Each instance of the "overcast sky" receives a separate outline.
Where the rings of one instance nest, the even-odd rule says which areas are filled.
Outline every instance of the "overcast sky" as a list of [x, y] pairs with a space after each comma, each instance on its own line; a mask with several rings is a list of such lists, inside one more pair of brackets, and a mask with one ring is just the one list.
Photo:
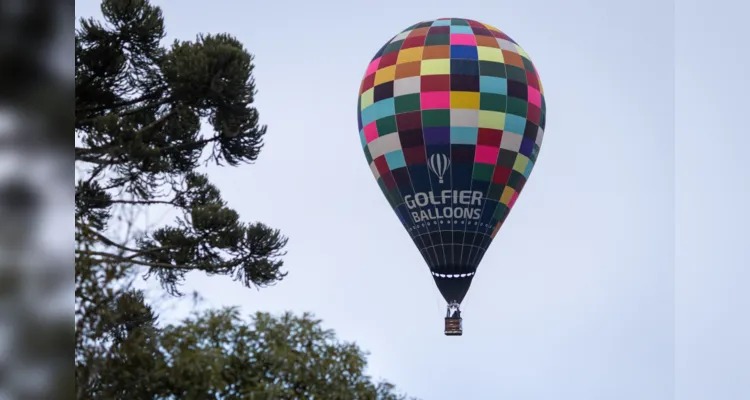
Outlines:
[[[257, 165], [209, 170], [210, 177], [245, 220], [261, 220], [290, 236], [286, 266], [290, 276], [276, 287], [253, 292], [227, 279], [194, 275], [187, 286], [201, 291], [210, 306], [240, 305], [247, 311], [312, 311], [345, 340], [354, 340], [371, 353], [369, 371], [424, 399], [659, 400], [675, 398], [675, 375], [682, 399], [739, 400], [747, 388], [747, 345], [739, 338], [750, 337], [747, 319], [748, 294], [742, 294], [748, 278], [747, 215], [724, 210], [743, 208], [748, 200], [747, 164], [740, 164], [742, 143], [747, 144], [740, 105], [744, 55], [729, 50], [741, 40], [718, 29], [737, 29], [749, 6], [738, 5], [725, 18], [710, 19], [710, 11], [662, 0], [605, 1], [424, 1], [382, 0], [378, 2], [305, 1], [172, 0], [155, 2], [164, 8], [169, 38], [192, 39], [197, 32], [234, 34], [256, 57], [257, 103], [263, 123], [269, 126], [266, 144]], [[465, 303], [463, 338], [443, 336], [444, 304], [421, 257], [375, 183], [360, 147], [356, 116], [357, 90], [368, 62], [384, 42], [413, 23], [440, 17], [467, 17], [498, 27], [519, 43], [534, 61], [544, 85], [548, 112], [544, 144], [528, 184], [480, 266]], [[99, 15], [97, 0], [77, 1], [77, 15]], [[182, 317], [187, 304], [166, 317]]]

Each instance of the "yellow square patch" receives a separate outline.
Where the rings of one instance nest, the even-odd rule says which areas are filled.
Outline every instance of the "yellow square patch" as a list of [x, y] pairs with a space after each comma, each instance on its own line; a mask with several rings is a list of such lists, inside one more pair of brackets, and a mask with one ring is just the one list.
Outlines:
[[497, 48], [485, 47], [479, 46], [477, 47], [478, 55], [478, 59], [482, 61], [490, 61], [504, 63], [504, 57], [501, 49]]
[[421, 75], [450, 75], [450, 59], [430, 59], [428, 60], [421, 60]]
[[461, 92], [457, 91], [450, 93], [450, 107], [456, 109], [467, 109], [478, 110], [480, 107], [480, 93], [476, 92]]
[[387, 82], [395, 80], [396, 65], [391, 66], [385, 67], [376, 71], [374, 85], [378, 85]]
[[409, 62], [420, 61], [422, 60], [423, 50], [424, 52], [424, 47], [414, 47], [399, 51], [397, 59], [397, 64], [401, 64]]
[[488, 128], [498, 130], [503, 130], [505, 123], [505, 118], [506, 114], [502, 112], [479, 110], [479, 128]]

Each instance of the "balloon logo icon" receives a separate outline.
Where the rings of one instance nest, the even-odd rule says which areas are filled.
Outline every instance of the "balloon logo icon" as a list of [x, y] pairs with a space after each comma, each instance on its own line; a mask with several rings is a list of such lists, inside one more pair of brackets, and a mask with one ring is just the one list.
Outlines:
[[546, 106], [544, 92], [538, 73], [528, 54], [510, 37], [496, 28], [473, 20], [458, 18], [443, 18], [417, 23], [394, 36], [377, 51], [365, 70], [358, 96], [358, 125], [361, 144], [367, 162], [382, 192], [424, 259], [439, 291], [447, 303], [444, 334], [463, 335], [460, 308], [486, 252], [526, 184], [537, 161], [543, 138], [546, 120]]
[[429, 168], [437, 175], [438, 179], [438, 183], [444, 183], [444, 175], [448, 169], [450, 165], [450, 159], [444, 154], [434, 154], [430, 157], [429, 164]]

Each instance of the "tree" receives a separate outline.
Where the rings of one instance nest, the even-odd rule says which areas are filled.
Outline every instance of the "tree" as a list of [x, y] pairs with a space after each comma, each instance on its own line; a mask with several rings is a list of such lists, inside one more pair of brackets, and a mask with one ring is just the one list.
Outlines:
[[[218, 189], [197, 168], [203, 163], [234, 166], [255, 162], [262, 148], [266, 127], [260, 124], [254, 103], [253, 57], [230, 34], [198, 35], [195, 41], [177, 41], [164, 48], [165, 27], [161, 10], [145, 0], [103, 0], [102, 7], [104, 22], [82, 18], [75, 36], [75, 160], [81, 176], [76, 183], [75, 207], [76, 247], [76, 382], [78, 398], [95, 399], [311, 399], [398, 399], [390, 383], [374, 383], [362, 373], [366, 364], [365, 355], [355, 344], [341, 343], [309, 315], [276, 317], [260, 313], [247, 322], [233, 308], [199, 314], [176, 325], [162, 326], [143, 293], [131, 286], [140, 271], [156, 279], [170, 296], [181, 297], [180, 286], [188, 272], [201, 271], [211, 275], [231, 276], [245, 286], [261, 288], [281, 281], [286, 236], [262, 223], [246, 223], [224, 202]], [[167, 206], [179, 214], [174, 224], [132, 233], [132, 211], [155, 205]], [[210, 126], [211, 133], [204, 133], [201, 126]]]
[[[92, 19], [82, 20], [76, 35], [76, 115], [75, 122], [78, 144], [75, 150], [76, 162], [93, 165], [87, 179], [79, 181], [76, 188], [76, 214], [78, 226], [100, 243], [115, 251], [87, 250], [87, 255], [124, 261], [148, 267], [170, 293], [179, 294], [178, 286], [187, 271], [200, 270], [212, 274], [233, 275], [247, 286], [264, 286], [283, 279], [280, 256], [287, 239], [262, 223], [246, 224], [240, 221], [237, 212], [227, 207], [215, 186], [211, 185], [206, 176], [197, 172], [204, 148], [212, 146], [209, 161], [236, 165], [257, 160], [267, 128], [258, 124], [258, 111], [252, 106], [255, 90], [252, 59], [240, 42], [228, 35], [200, 35], [195, 42], [175, 41], [170, 50], [160, 47], [165, 34], [161, 10], [144, 0], [107, 0], [101, 4], [108, 27]], [[148, 205], [163, 204], [178, 209], [182, 214], [175, 225], [161, 228], [137, 240], [133, 247], [118, 243], [104, 234], [114, 205]], [[201, 133], [201, 118], [207, 119], [214, 131], [210, 136]]]
[[[364, 399], [398, 400], [406, 397], [394, 394], [392, 385], [383, 381], [376, 385], [362, 372], [366, 364], [365, 355], [355, 344], [337, 342], [334, 334], [321, 328], [320, 323], [307, 314], [297, 318], [291, 314], [275, 317], [265, 313], [257, 313], [250, 324], [246, 324], [235, 309], [228, 308], [196, 315], [177, 325], [166, 326], [158, 335], [150, 336], [146, 331], [116, 338], [114, 356], [102, 361], [95, 387], [100, 398], [113, 399], [123, 398], [194, 399], [316, 399], [335, 400]], [[147, 365], [150, 371], [147, 375], [130, 371], [141, 371]]]

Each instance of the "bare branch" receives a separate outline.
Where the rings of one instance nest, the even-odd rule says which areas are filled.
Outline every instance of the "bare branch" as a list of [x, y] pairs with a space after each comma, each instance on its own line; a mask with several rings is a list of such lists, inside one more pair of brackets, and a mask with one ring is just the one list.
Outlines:
[[140, 250], [131, 248], [124, 245], [118, 243], [107, 237], [101, 233], [90, 227], [86, 225], [76, 222], [75, 226], [81, 229], [84, 234], [89, 233], [95, 236], [103, 243], [110, 246], [115, 247], [122, 250], [132, 252], [140, 252]]
[[164, 263], [143, 261], [136, 258], [126, 257], [120, 255], [104, 252], [76, 249], [74, 253], [89, 257], [94, 256], [106, 258], [108, 260], [96, 259], [92, 260], [102, 262], [106, 261], [127, 264], [132, 264], [156, 268], [184, 269], [185, 270], [192, 269], [189, 267]]
[[[110, 105], [99, 106], [95, 107], [88, 107], [76, 109], [76, 113], [83, 112], [98, 112], [121, 107], [125, 107], [136, 104], [143, 101], [155, 99], [160, 97], [163, 92], [165, 88], [158, 88], [152, 92], [136, 98], [130, 100], [118, 102]], [[165, 103], [169, 101], [169, 99], [164, 99], [159, 103]]]
[[174, 199], [169, 201], [165, 200], [129, 200], [120, 199], [116, 200], [111, 200], [112, 203], [117, 204], [141, 205], [163, 204], [168, 205], [175, 205]]

